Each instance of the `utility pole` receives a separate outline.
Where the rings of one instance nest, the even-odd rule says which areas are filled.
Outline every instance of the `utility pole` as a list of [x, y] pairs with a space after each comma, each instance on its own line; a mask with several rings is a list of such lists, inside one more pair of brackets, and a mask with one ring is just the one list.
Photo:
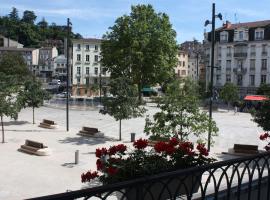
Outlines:
[[72, 22], [71, 24], [69, 17], [67, 20], [67, 35], [66, 56], [67, 60], [66, 61], [67, 79], [66, 80], [66, 131], [69, 131], [69, 81], [70, 77], [68, 76], [70, 76], [69, 71], [70, 67], [69, 69], [69, 48], [70, 44], [69, 46], [70, 34], [70, 25], [72, 25]]
[[101, 76], [102, 78], [101, 71], [102, 69], [100, 64], [100, 68], [99, 79], [99, 103], [101, 106], [101, 97], [102, 87]]
[[220, 13], [217, 15], [215, 15], [215, 3], [213, 3], [212, 6], [212, 19], [211, 23], [208, 19], [205, 23], [205, 26], [209, 25], [207, 24], [212, 24], [211, 37], [211, 53], [210, 76], [210, 95], [209, 112], [209, 122], [208, 139], [208, 151], [210, 151], [211, 141], [212, 125], [211, 120], [212, 122], [212, 115], [213, 97], [213, 81], [214, 63], [214, 54], [215, 36], [215, 18], [217, 17], [221, 20], [222, 20], [222, 16]]
[[199, 52], [196, 52], [196, 77], [198, 82], [199, 80], [199, 63], [198, 65], [199, 57]]

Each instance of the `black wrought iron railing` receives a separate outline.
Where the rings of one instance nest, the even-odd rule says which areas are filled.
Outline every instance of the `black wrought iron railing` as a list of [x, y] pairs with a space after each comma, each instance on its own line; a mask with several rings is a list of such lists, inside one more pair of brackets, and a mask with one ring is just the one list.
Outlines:
[[163, 200], [168, 199], [191, 200], [208, 200], [212, 199], [225, 200], [270, 200], [270, 153], [266, 152], [260, 154], [223, 161], [213, 163], [208, 165], [170, 172], [160, 174], [123, 182], [86, 189], [47, 196], [45, 196], [31, 199], [34, 200], [48, 200], [91, 199], [95, 199], [108, 200], [112, 199], [133, 200]]

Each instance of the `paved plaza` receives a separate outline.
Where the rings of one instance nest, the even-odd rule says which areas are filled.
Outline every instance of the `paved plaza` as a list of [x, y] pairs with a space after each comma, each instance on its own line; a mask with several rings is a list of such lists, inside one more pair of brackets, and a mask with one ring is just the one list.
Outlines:
[[[5, 128], [6, 144], [0, 144], [0, 156], [1, 160], [0, 171], [0, 199], [11, 200], [21, 199], [51, 194], [84, 188], [88, 184], [82, 184], [80, 178], [80, 174], [90, 169], [96, 170], [95, 164], [96, 160], [94, 152], [96, 148], [104, 146], [108, 147], [114, 143], [116, 144], [120, 142], [109, 138], [118, 138], [119, 130], [119, 122], [116, 122], [111, 116], [99, 114], [97, 110], [82, 111], [76, 110], [70, 110], [70, 131], [66, 133], [66, 114], [64, 109], [42, 107], [35, 110], [36, 116], [36, 124], [32, 124], [32, 110], [29, 108], [22, 110], [17, 121], [13, 121], [8, 118], [4, 118], [5, 122]], [[236, 143], [259, 145], [260, 149], [264, 146], [263, 142], [259, 141], [258, 137], [262, 131], [251, 119], [250, 113], [238, 113], [235, 115], [233, 111], [229, 112], [225, 111], [214, 112], [213, 116], [219, 128], [219, 135], [215, 140], [215, 144], [211, 151], [213, 154], [225, 151]], [[122, 121], [122, 137], [125, 144], [130, 145], [130, 132], [136, 132], [136, 138], [142, 137], [146, 137], [143, 133], [145, 117]], [[52, 150], [52, 155], [42, 157], [31, 155], [17, 151], [20, 145], [24, 144], [25, 139], [29, 139], [42, 142]], [[83, 126], [96, 127], [104, 133], [107, 139], [103, 139], [87, 138], [76, 135]], [[59, 125], [59, 129], [53, 130], [39, 128], [38, 125], [43, 119], [48, 119], [56, 121]], [[76, 150], [79, 150], [79, 165], [74, 165], [74, 155]], [[147, 106], [148, 110], [146, 114], [153, 115], [157, 110], [157, 108]]]

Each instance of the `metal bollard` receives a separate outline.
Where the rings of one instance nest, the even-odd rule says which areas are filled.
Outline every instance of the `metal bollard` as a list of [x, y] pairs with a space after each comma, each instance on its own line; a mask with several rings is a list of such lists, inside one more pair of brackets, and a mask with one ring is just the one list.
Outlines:
[[79, 150], [76, 150], [75, 153], [75, 164], [78, 164], [79, 162]]
[[131, 142], [134, 142], [135, 141], [135, 137], [136, 133], [131, 133]]

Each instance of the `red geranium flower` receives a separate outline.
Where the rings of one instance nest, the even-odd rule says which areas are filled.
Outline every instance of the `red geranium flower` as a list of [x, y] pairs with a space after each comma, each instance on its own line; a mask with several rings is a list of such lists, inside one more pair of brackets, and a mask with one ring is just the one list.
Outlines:
[[145, 139], [142, 139], [142, 138], [138, 140], [133, 143], [133, 146], [138, 149], [143, 149], [147, 147], [148, 143], [149, 142]]
[[158, 153], [164, 152], [166, 150], [167, 144], [166, 143], [161, 141], [161, 142], [156, 143], [154, 146], [155, 151]]
[[94, 171], [94, 172], [89, 171], [87, 172], [82, 174], [81, 177], [81, 182], [84, 182], [82, 183], [87, 182], [88, 182], [92, 179], [99, 177], [98, 172]]
[[196, 148], [197, 148], [198, 152], [199, 151], [201, 155], [208, 156], [209, 154], [208, 150], [205, 148], [204, 144], [198, 144]]
[[99, 158], [96, 162], [97, 170], [102, 170], [103, 168], [103, 164]]
[[165, 150], [165, 152], [169, 155], [173, 154], [176, 150], [174, 146], [169, 144], [167, 144], [167, 146]]
[[190, 142], [181, 142], [179, 145], [179, 149], [183, 151], [187, 154], [190, 155], [194, 155], [193, 148], [193, 144]]
[[268, 145], [264, 147], [266, 151], [270, 151], [270, 145], [269, 147]]
[[107, 154], [108, 152], [106, 148], [98, 149], [100, 148], [96, 149], [96, 157], [101, 158], [102, 156]]
[[116, 146], [117, 151], [121, 153], [123, 153], [127, 150], [127, 146], [123, 144], [120, 144]]
[[173, 146], [177, 146], [179, 142], [177, 138], [174, 137], [170, 139], [169, 144]]
[[266, 131], [266, 133], [260, 135], [260, 140], [266, 140], [269, 136], [269, 135]]
[[117, 151], [117, 150], [116, 146], [111, 146], [113, 147], [110, 147], [108, 151], [109, 155], [115, 155]]
[[114, 167], [110, 166], [111, 167], [108, 167], [107, 171], [109, 175], [115, 175], [118, 171], [118, 169]]

